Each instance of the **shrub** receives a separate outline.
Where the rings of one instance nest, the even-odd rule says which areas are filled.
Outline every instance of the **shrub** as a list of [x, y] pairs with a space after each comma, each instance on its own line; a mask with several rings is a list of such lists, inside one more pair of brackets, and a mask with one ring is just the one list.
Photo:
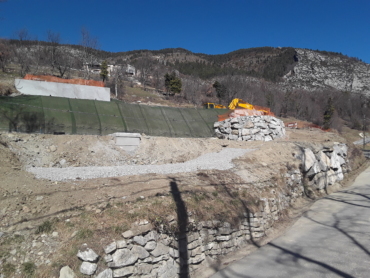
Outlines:
[[32, 277], [36, 269], [36, 265], [32, 262], [25, 262], [27, 263], [23, 263], [22, 266], [23, 273], [25, 274], [25, 277]]
[[43, 222], [40, 226], [39, 225], [36, 231], [36, 234], [45, 233], [50, 233], [53, 227], [52, 222], [51, 222], [47, 220], [48, 221]]
[[93, 231], [89, 229], [85, 228], [83, 229], [78, 231], [77, 235], [75, 236], [80, 239], [85, 239], [91, 237], [93, 235]]
[[14, 265], [10, 263], [7, 263], [3, 265], [2, 270], [3, 274], [5, 274], [5, 277], [10, 277], [10, 275], [14, 273], [16, 269], [15, 265]]

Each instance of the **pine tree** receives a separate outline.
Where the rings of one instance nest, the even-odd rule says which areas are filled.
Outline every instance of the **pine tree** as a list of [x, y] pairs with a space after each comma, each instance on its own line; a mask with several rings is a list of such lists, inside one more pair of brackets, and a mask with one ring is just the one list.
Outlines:
[[176, 73], [174, 72], [171, 74], [166, 73], [164, 77], [165, 79], [165, 87], [167, 92], [175, 94], [178, 93], [180, 93], [182, 89], [182, 83], [180, 78], [176, 76]]
[[227, 92], [227, 91], [226, 87], [219, 82], [218, 81], [214, 81], [216, 82], [213, 85], [214, 89], [215, 87], [217, 98], [218, 96], [220, 103], [222, 99], [226, 96]]
[[334, 113], [335, 108], [334, 107], [332, 102], [332, 98], [330, 96], [328, 100], [328, 101], [324, 114], [323, 128], [325, 129], [329, 129], [330, 127], [332, 117]]
[[106, 61], [103, 61], [101, 65], [101, 69], [100, 76], [102, 79], [104, 83], [106, 79], [107, 81], [108, 79], [108, 66]]
[[181, 93], [182, 88], [182, 84], [181, 79], [176, 77], [177, 78], [172, 79], [170, 82], [171, 92], [175, 94], [177, 93]]
[[166, 92], [170, 92], [170, 83], [172, 79], [172, 76], [170, 74], [166, 73], [164, 77], [165, 79], [165, 86]]

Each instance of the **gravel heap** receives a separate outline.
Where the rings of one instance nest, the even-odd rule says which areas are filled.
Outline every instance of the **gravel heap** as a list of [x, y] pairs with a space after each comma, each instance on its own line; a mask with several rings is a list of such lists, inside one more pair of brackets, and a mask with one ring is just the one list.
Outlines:
[[168, 164], [160, 165], [136, 165], [114, 166], [96, 167], [98, 166], [84, 167], [50, 168], [39, 167], [29, 168], [26, 171], [33, 173], [37, 178], [46, 179], [53, 181], [58, 181], [82, 179], [105, 178], [132, 175], [137, 175], [154, 173], [159, 174], [168, 174], [188, 172], [203, 170], [226, 170], [233, 167], [232, 160], [233, 159], [243, 155], [253, 150], [249, 149], [226, 148], [217, 153], [209, 153], [183, 163]]

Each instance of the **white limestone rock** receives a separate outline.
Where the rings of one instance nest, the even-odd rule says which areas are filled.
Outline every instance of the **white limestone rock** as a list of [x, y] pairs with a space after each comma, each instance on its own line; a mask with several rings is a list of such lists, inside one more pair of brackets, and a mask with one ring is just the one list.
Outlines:
[[104, 248], [105, 253], [107, 254], [111, 253], [117, 249], [117, 245], [116, 242], [113, 242], [111, 243]]
[[141, 236], [136, 236], [133, 238], [133, 242], [134, 242], [142, 246], [146, 246], [145, 245], [147, 242], [148, 241], [145, 237]]
[[129, 267], [125, 267], [116, 269], [113, 270], [113, 277], [123, 277], [128, 276], [134, 273], [134, 266], [127, 266]]
[[160, 242], [158, 242], [156, 248], [150, 253], [155, 257], [156, 257], [166, 254], [168, 254], [169, 248], [169, 247], [165, 245]]
[[107, 269], [106, 269], [97, 275], [96, 278], [113, 278], [113, 271], [109, 268]]
[[129, 250], [126, 248], [122, 249], [117, 249], [112, 256], [113, 260], [113, 262], [108, 263], [108, 267], [115, 268], [123, 267], [126, 266], [134, 264], [138, 259], [138, 255], [135, 251], [135, 253], [133, 253]]
[[136, 256], [140, 259], [144, 259], [150, 256], [150, 254], [148, 252], [145, 248], [141, 246], [136, 245], [132, 247], [131, 252], [134, 256]]
[[77, 278], [76, 274], [73, 271], [69, 266], [65, 266], [60, 269], [60, 273], [59, 278]]
[[91, 249], [87, 248], [86, 249], [82, 251], [80, 249], [78, 252], [77, 257], [84, 261], [92, 262], [96, 262], [97, 261], [99, 256]]
[[158, 244], [154, 241], [150, 241], [148, 242], [147, 242], [144, 248], [148, 251], [151, 251], [155, 249], [157, 245]]
[[331, 161], [331, 168], [335, 170], [339, 169], [341, 165], [339, 159], [339, 157], [336, 152], [333, 152], [331, 156], [330, 163]]
[[97, 268], [97, 264], [88, 262], [83, 262], [80, 267], [80, 271], [82, 274], [89, 275], [93, 275], [95, 272]]
[[304, 169], [303, 167], [304, 172], [305, 172], [309, 171], [312, 166], [316, 163], [316, 158], [314, 154], [311, 149], [307, 148], [304, 149], [304, 154], [303, 158], [304, 160], [303, 165]]
[[170, 260], [163, 262], [161, 266], [158, 268], [158, 272], [157, 277], [165, 278], [169, 278], [178, 277], [178, 266], [176, 262], [172, 259], [168, 259]]

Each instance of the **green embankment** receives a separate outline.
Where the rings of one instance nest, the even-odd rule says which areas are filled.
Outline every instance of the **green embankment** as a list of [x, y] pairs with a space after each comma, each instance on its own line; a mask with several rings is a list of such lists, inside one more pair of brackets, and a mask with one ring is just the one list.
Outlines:
[[133, 104], [129, 104], [113, 100], [109, 102], [41, 96], [22, 96], [18, 97], [0, 97], [0, 130], [36, 133], [52, 133], [104, 135], [116, 132], [136, 132], [154, 136], [183, 137], [213, 137], [213, 124], [217, 119], [217, 115], [225, 113], [226, 109], [213, 109], [179, 108]]

